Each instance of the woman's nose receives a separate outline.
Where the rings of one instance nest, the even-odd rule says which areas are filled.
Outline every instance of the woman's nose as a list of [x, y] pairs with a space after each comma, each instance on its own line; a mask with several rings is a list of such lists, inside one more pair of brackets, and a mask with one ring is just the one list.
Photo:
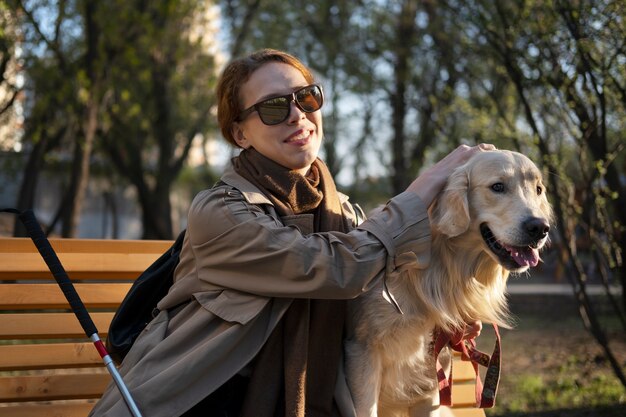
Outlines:
[[304, 116], [305, 118], [305, 112], [300, 109], [297, 105], [295, 101], [296, 100], [292, 100], [290, 104], [290, 111], [288, 119], [288, 123], [295, 123], [302, 119]]

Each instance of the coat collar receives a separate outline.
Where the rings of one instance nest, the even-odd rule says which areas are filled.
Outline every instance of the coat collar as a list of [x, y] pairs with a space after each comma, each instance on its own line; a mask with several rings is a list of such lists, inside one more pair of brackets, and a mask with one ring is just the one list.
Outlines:
[[269, 199], [255, 186], [235, 171], [233, 166], [230, 162], [226, 167], [221, 178], [223, 182], [235, 188], [240, 191], [248, 203], [253, 204], [266, 204], [273, 205]]

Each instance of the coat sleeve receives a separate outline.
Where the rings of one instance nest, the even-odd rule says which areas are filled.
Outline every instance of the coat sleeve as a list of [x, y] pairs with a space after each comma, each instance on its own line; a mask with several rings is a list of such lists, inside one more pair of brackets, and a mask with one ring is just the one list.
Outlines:
[[187, 231], [195, 265], [192, 269], [198, 279], [217, 286], [269, 297], [345, 299], [355, 297], [372, 287], [383, 274], [393, 274], [407, 267], [423, 268], [428, 262], [430, 254], [430, 229], [426, 208], [418, 197], [411, 193], [404, 193], [392, 199], [381, 211], [349, 233], [329, 232], [305, 235], [296, 227], [283, 225], [279, 219], [269, 214], [262, 205], [249, 203], [239, 191], [231, 187], [218, 187], [198, 194], [191, 205]]

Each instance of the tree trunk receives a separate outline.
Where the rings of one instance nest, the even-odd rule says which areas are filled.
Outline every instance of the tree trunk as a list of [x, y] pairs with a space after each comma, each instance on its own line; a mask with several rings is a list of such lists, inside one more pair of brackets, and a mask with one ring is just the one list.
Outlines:
[[238, 57], [242, 52], [243, 47], [246, 36], [250, 33], [251, 23], [254, 18], [255, 17], [260, 5], [260, 0], [255, 0], [254, 2], [246, 4], [246, 10], [240, 26], [239, 28], [234, 27], [234, 24], [231, 28], [232, 38], [234, 39], [231, 50], [231, 56], [234, 58]]
[[90, 177], [90, 164], [97, 123], [97, 108], [93, 103], [89, 103], [87, 110], [86, 120], [84, 123], [82, 131], [85, 135], [83, 141], [78, 137], [75, 145], [74, 158], [72, 166], [72, 177], [70, 181], [69, 197], [70, 201], [66, 211], [63, 215], [62, 232], [62, 236], [68, 238], [73, 238], [77, 236], [79, 223], [84, 200]]
[[393, 167], [392, 182], [392, 193], [397, 194], [403, 192], [410, 182], [406, 151], [407, 147], [405, 131], [406, 105], [406, 96], [407, 84], [410, 77], [409, 67], [411, 56], [411, 47], [416, 28], [417, 1], [407, 0], [403, 2], [401, 13], [398, 17], [398, 24], [396, 33], [397, 47], [395, 51], [394, 84], [394, 90], [390, 98], [392, 110], [392, 126], [393, 130], [392, 147], [392, 163]]
[[87, 0], [82, 4], [85, 8], [85, 27], [87, 48], [85, 56], [88, 80], [89, 97], [82, 115], [84, 119], [80, 125], [82, 134], [77, 138], [70, 187], [70, 196], [71, 200], [68, 210], [64, 216], [62, 231], [62, 237], [76, 237], [84, 200], [89, 182], [91, 157], [98, 124], [98, 80], [97, 67], [99, 28], [95, 20], [95, 16], [97, 4]]
[[[43, 166], [44, 157], [48, 149], [49, 138], [44, 134], [40, 140], [35, 143], [31, 152], [29, 153], [27, 162], [24, 168], [22, 180], [16, 204], [16, 208], [20, 210], [30, 209], [34, 209], [35, 198], [35, 194], [40, 172]], [[14, 222], [14, 227], [13, 236], [18, 237], [27, 237], [28, 233], [20, 220], [17, 217]]]
[[170, 186], [162, 186], [156, 187], [154, 191], [149, 191], [147, 187], [143, 186], [139, 192], [139, 200], [142, 212], [143, 239], [172, 239], [173, 235], [171, 215], [171, 205], [169, 193]]

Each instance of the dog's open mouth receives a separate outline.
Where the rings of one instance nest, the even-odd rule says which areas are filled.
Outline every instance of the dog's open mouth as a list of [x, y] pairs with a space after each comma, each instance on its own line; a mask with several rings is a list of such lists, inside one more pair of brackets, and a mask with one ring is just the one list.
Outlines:
[[485, 222], [480, 227], [481, 234], [485, 242], [491, 251], [497, 256], [500, 261], [501, 265], [510, 270], [517, 270], [521, 268], [534, 267], [539, 263], [539, 254], [536, 245], [520, 246], [514, 246], [508, 245], [498, 240]]

